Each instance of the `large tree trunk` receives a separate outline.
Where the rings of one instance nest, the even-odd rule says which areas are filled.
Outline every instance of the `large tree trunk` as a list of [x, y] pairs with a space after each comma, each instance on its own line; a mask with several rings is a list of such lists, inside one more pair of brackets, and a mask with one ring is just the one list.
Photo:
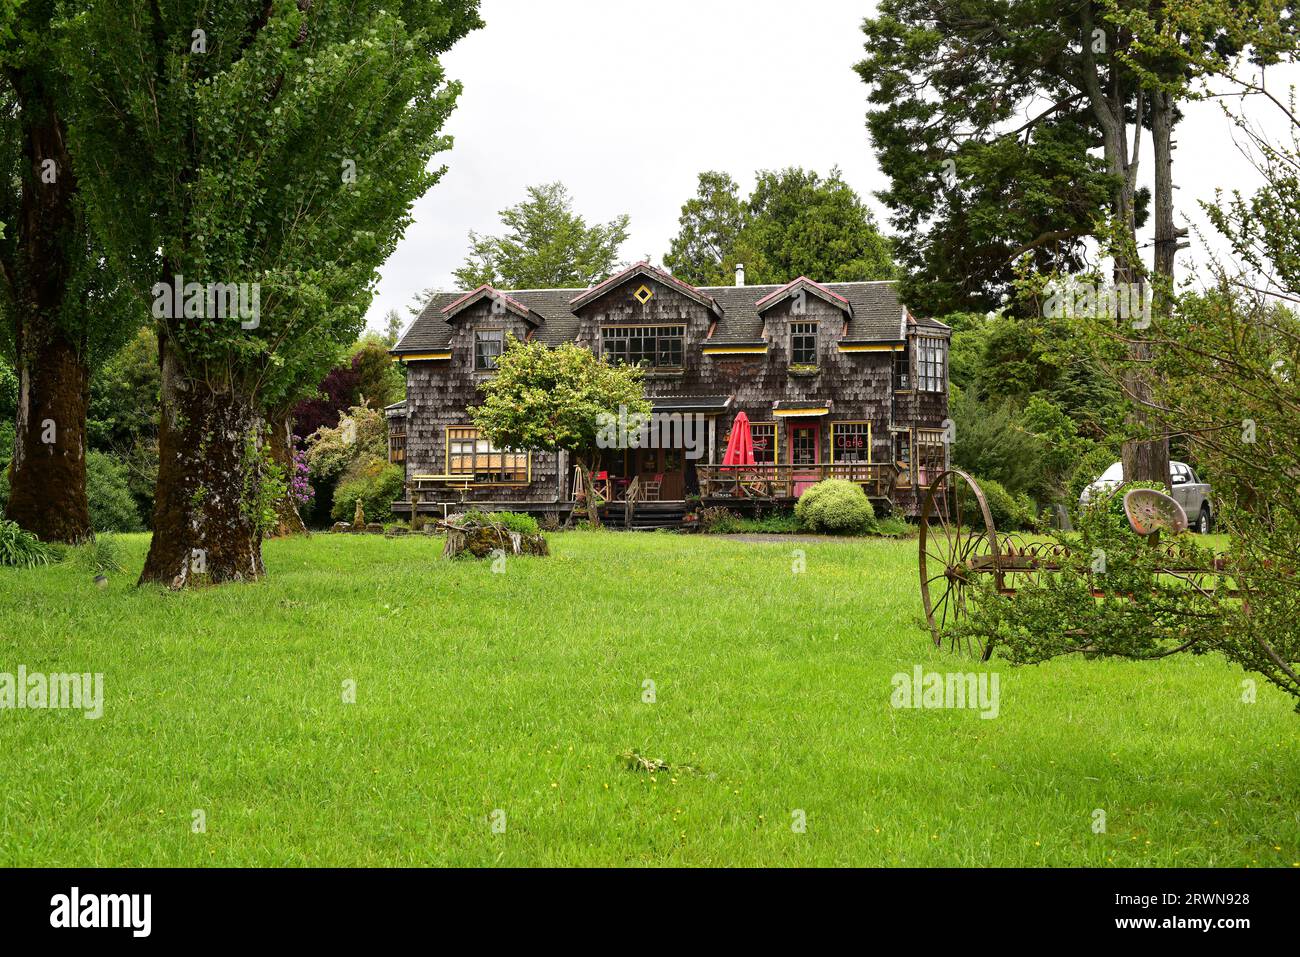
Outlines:
[[[1178, 246], [1178, 236], [1174, 218], [1172, 164], [1172, 134], [1174, 114], [1174, 99], [1171, 93], [1156, 90], [1152, 95], [1151, 116], [1154, 162], [1154, 279], [1151, 297], [1154, 313], [1167, 316], [1172, 300], [1175, 256]], [[1145, 431], [1159, 434], [1159, 438], [1127, 441], [1123, 446], [1122, 458], [1125, 480], [1159, 482], [1170, 488], [1169, 440], [1150, 407], [1153, 396], [1151, 374], [1138, 365], [1125, 374], [1124, 389], [1134, 406], [1130, 422]], [[1142, 340], [1140, 330], [1130, 348], [1130, 361], [1148, 364], [1152, 357], [1151, 344]]]
[[1154, 158], [1154, 275], [1163, 281], [1156, 290], [1157, 303], [1167, 303], [1172, 291], [1176, 253], [1179, 247], [1179, 240], [1186, 231], [1176, 228], [1173, 195], [1172, 154], [1175, 101], [1172, 93], [1157, 90], [1153, 95], [1152, 114], [1152, 131]]
[[202, 379], [185, 375], [165, 336], [159, 341], [162, 354], [162, 396], [159, 441], [160, 462], [153, 525], [153, 539], [139, 583], [161, 583], [177, 589], [192, 584], [258, 580], [264, 573], [261, 549], [262, 529], [256, 505], [261, 481], [260, 452], [265, 424], [251, 402], [230, 389], [218, 390]]
[[269, 444], [272, 461], [283, 470], [287, 487], [285, 494], [276, 505], [277, 521], [270, 537], [283, 537], [309, 534], [293, 497], [292, 486], [295, 470], [294, 453], [294, 441], [291, 416], [287, 415], [275, 417], [272, 423]]
[[4, 516], [45, 541], [76, 543], [92, 537], [86, 490], [85, 430], [89, 391], [89, 374], [76, 349], [57, 333], [38, 344], [26, 343], [19, 353], [19, 396], [13, 457], [9, 471], [10, 495]]
[[[1116, 62], [1111, 62], [1105, 74], [1106, 86], [1102, 86], [1103, 75], [1091, 46], [1095, 22], [1091, 0], [1081, 5], [1083, 88], [1102, 133], [1107, 171], [1118, 179], [1111, 206], [1118, 234], [1114, 236], [1114, 281], [1123, 296], [1133, 287], [1143, 287], [1145, 280], [1136, 245], [1136, 193], [1141, 133], [1144, 120], [1144, 90], [1128, 86], [1133, 78]], [[1149, 370], [1150, 346], [1144, 341], [1140, 327], [1120, 330], [1130, 339], [1128, 367], [1120, 381], [1132, 408], [1127, 421], [1133, 432], [1150, 433], [1156, 430], [1144, 403], [1150, 400], [1152, 393]], [[1164, 437], [1153, 439], [1129, 439], [1121, 449], [1125, 481], [1151, 481], [1169, 484], [1168, 439]], [[1136, 93], [1136, 118], [1132, 148], [1128, 142], [1126, 113], [1132, 92]], [[1123, 323], [1131, 323], [1131, 319], [1119, 319]]]
[[9, 474], [10, 494], [5, 516], [44, 540], [76, 543], [92, 536], [85, 485], [85, 433], [90, 381], [83, 345], [69, 334], [65, 303], [72, 261], [81, 240], [74, 200], [76, 184], [66, 146], [65, 126], [49, 103], [47, 92], [28, 76], [18, 82], [26, 173], [22, 181], [16, 261], [5, 263], [5, 273], [13, 298], [15, 343], [20, 384], [14, 454]]

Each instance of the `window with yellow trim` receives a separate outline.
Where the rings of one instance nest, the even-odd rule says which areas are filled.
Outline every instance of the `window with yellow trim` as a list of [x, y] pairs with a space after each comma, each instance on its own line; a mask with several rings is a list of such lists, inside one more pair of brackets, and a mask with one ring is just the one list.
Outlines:
[[836, 463], [871, 463], [871, 430], [869, 422], [831, 422], [831, 445], [832, 461]]
[[527, 483], [529, 479], [529, 453], [497, 448], [474, 427], [450, 427], [447, 431], [447, 474], [471, 477], [473, 481], [487, 483]]

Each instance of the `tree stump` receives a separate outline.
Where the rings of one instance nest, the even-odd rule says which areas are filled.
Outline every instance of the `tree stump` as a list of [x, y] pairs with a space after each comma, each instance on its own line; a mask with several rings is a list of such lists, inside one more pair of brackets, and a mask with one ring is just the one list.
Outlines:
[[549, 547], [544, 535], [515, 532], [497, 523], [459, 520], [453, 517], [439, 525], [447, 531], [443, 554], [446, 558], [454, 558], [467, 553], [476, 558], [489, 558], [498, 552], [508, 555], [531, 555], [540, 557], [549, 556]]

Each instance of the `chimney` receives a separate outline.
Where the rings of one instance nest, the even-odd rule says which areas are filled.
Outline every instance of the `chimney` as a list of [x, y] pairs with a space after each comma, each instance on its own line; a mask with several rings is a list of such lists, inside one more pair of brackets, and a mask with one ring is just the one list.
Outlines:
[[735, 280], [735, 284], [737, 287], [741, 287], [745, 286], [745, 270], [743, 264], [738, 263], [736, 266]]

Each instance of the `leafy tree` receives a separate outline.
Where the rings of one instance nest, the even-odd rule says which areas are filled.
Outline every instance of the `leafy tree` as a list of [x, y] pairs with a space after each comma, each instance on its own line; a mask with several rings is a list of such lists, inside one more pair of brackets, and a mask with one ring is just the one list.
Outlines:
[[[140, 581], [184, 586], [200, 568], [212, 583], [262, 576], [261, 536], [276, 513], [263, 492], [274, 485], [287, 495], [282, 466], [273, 466], [267, 440], [278, 440], [289, 408], [311, 391], [361, 330], [376, 274], [408, 224], [411, 206], [443, 173], [429, 161], [450, 144], [440, 132], [457, 99], [459, 85], [447, 82], [438, 57], [479, 23], [476, 0], [386, 3], [381, 0], [315, 0], [311, 3], [185, 0], [164, 5], [147, 0], [90, 0], [69, 31], [79, 49], [96, 51], [75, 66], [88, 97], [71, 128], [73, 149], [84, 158], [82, 185], [98, 236], [141, 304], [152, 304], [162, 352], [161, 459], [151, 547]], [[238, 316], [214, 304], [213, 283], [245, 292]], [[199, 292], [175, 303], [167, 289], [177, 281], [199, 283]]]
[[388, 423], [382, 413], [365, 405], [348, 408], [335, 426], [320, 428], [307, 438], [305, 445], [308, 476], [316, 492], [312, 513], [318, 524], [327, 521], [331, 515], [335, 493], [345, 478], [360, 479], [377, 476], [387, 464]]
[[[552, 349], [538, 342], [522, 343], [510, 336], [493, 377], [480, 386], [485, 401], [470, 411], [474, 425], [498, 447], [572, 453], [578, 466], [586, 493], [589, 519], [594, 526], [599, 522], [591, 470], [601, 448], [634, 432], [638, 417], [650, 415], [651, 405], [643, 393], [643, 371], [635, 366], [609, 364], [589, 350], [570, 343]], [[631, 427], [622, 433], [620, 422]]]
[[1036, 435], [1025, 428], [1016, 409], [1011, 404], [987, 405], [973, 401], [964, 393], [958, 393], [952, 403], [951, 414], [955, 429], [952, 457], [954, 465], [973, 474], [982, 480], [994, 480], [1012, 493], [1028, 491], [1041, 496], [1046, 492], [1041, 464], [1042, 446]]
[[[1135, 67], [1145, 57], [1131, 31], [1112, 20], [1106, 0], [1088, 0], [1065, 7], [1043, 0], [972, 0], [956, 15], [943, 0], [883, 0], [875, 17], [864, 22], [868, 55], [857, 69], [871, 87], [868, 125], [882, 166], [892, 185], [879, 196], [891, 208], [912, 272], [905, 294], [924, 308], [928, 288], [948, 308], [994, 307], [1011, 289], [1023, 256], [1041, 272], [1068, 273], [1081, 267], [1085, 238], [1097, 239], [1112, 259], [1114, 283], [1126, 288], [1146, 281], [1135, 238], [1149, 198], [1138, 186], [1138, 149], [1144, 125], [1153, 125], [1152, 103], [1159, 105], [1156, 165], [1162, 201], [1161, 227], [1172, 225], [1169, 136], [1174, 120], [1172, 101], [1152, 93], [1153, 79], [1178, 66], [1152, 65], [1147, 73]], [[1152, 435], [1141, 399], [1150, 393], [1150, 379], [1135, 365], [1124, 389], [1137, 400], [1130, 410], [1131, 438], [1123, 447], [1126, 478], [1169, 481], [1168, 441]], [[1147, 350], [1140, 335], [1132, 337], [1130, 349], [1137, 358]], [[1100, 158], [1087, 152], [1099, 144]]]
[[[1098, 236], [1098, 220], [1107, 216], [1118, 225], [1117, 268], [1127, 277], [1133, 270], [1134, 235], [1147, 197], [1136, 188], [1137, 158], [1130, 150], [1129, 122], [1140, 125], [1144, 116], [1140, 80], [1118, 51], [1131, 40], [1107, 21], [1097, 0], [1065, 7], [1042, 0], [972, 0], [957, 15], [939, 0], [882, 0], [876, 16], [864, 22], [867, 56], [857, 71], [871, 87], [868, 125], [881, 167], [892, 184], [878, 195], [891, 209], [913, 277], [906, 294], [922, 308], [995, 308], [1011, 289], [1015, 260], [1028, 252], [1042, 271], [1070, 271], [1081, 265], [1084, 239]], [[926, 301], [928, 277], [940, 279], [935, 302]], [[1096, 145], [1103, 146], [1101, 161], [1087, 155]]]
[[158, 365], [158, 340], [155, 332], [147, 327], [140, 330], [92, 376], [87, 424], [91, 448], [122, 455], [140, 442], [156, 444], [160, 396], [160, 375]]
[[77, 542], [93, 534], [86, 492], [86, 404], [90, 375], [146, 317], [141, 307], [131, 304], [119, 282], [104, 266], [102, 249], [90, 230], [79, 185], [86, 166], [69, 152], [69, 126], [83, 107], [84, 84], [74, 77], [76, 61], [104, 41], [98, 37], [84, 47], [70, 41], [67, 28], [79, 14], [81, 5], [48, 0], [27, 0], [20, 4], [0, 1], [0, 183], [0, 239], [0, 351], [16, 370], [26, 400], [15, 416], [15, 449], [9, 472], [11, 491], [5, 515], [46, 541]]
[[136, 504], [131, 492], [128, 466], [123, 462], [105, 453], [91, 451], [87, 457], [87, 492], [94, 532], [138, 532], [143, 530]]
[[380, 410], [402, 398], [405, 392], [405, 382], [399, 367], [389, 352], [389, 348], [383, 339], [369, 333], [352, 347], [350, 365], [357, 376], [360, 398], [374, 408]]
[[[138, 515], [152, 516], [158, 471], [158, 434], [160, 407], [160, 378], [157, 335], [150, 326], [139, 329], [121, 349], [92, 375], [87, 427], [91, 449], [111, 455], [126, 468], [128, 485]], [[96, 503], [91, 478], [88, 472], [88, 495], [92, 524], [97, 532], [102, 529], [95, 522]]]
[[404, 323], [398, 310], [390, 309], [385, 316], [385, 331], [383, 337], [384, 344], [390, 348], [396, 345], [400, 338], [404, 327]]
[[669, 252], [664, 256], [665, 267], [676, 277], [697, 286], [728, 285], [733, 279], [740, 235], [748, 219], [746, 204], [740, 197], [738, 184], [725, 172], [707, 171], [699, 174], [697, 194], [682, 206], [678, 234], [671, 240]]
[[803, 275], [822, 281], [852, 281], [893, 278], [894, 273], [890, 243], [877, 231], [872, 215], [836, 168], [824, 179], [814, 172], [793, 168], [760, 172], [756, 185], [748, 200], [740, 201], [738, 185], [725, 173], [713, 171], [700, 173], [698, 193], [682, 207], [678, 234], [672, 241], [664, 263], [677, 277], [697, 285], [724, 285], [732, 283], [736, 264], [745, 264], [747, 281], [758, 284], [785, 283]]
[[499, 213], [507, 232], [501, 236], [484, 236], [470, 232], [471, 251], [463, 266], [453, 274], [464, 288], [475, 288], [485, 283], [505, 289], [588, 287], [603, 281], [617, 270], [619, 250], [627, 238], [629, 217], [624, 213], [608, 223], [588, 226], [584, 218], [574, 212], [571, 196], [562, 182], [527, 187], [527, 199]]
[[738, 244], [738, 252], [746, 257], [747, 278], [752, 272], [754, 283], [784, 283], [804, 275], [820, 281], [855, 281], [892, 278], [894, 274], [890, 244], [877, 230], [870, 212], [836, 167], [825, 180], [814, 172], [791, 168], [761, 173], [748, 203], [748, 222]]
[[0, 354], [0, 422], [7, 422], [11, 427], [17, 414], [19, 382], [16, 373]]
[[322, 428], [333, 428], [338, 425], [341, 411], [357, 405], [361, 401], [360, 376], [349, 364], [332, 368], [321, 381], [315, 397], [302, 400], [292, 410], [295, 437], [302, 442]]
[[[1098, 352], [1106, 362], [1151, 363], [1156, 373], [1148, 410], [1157, 428], [1184, 433], [1201, 469], [1212, 477], [1220, 529], [1229, 535], [1228, 552], [1218, 557], [1185, 538], [1179, 545], [1184, 565], [1206, 569], [1206, 575], [1173, 577], [1160, 572], [1168, 557], [1132, 533], [1108, 506], [1085, 511], [1079, 539], [1061, 538], [1071, 551], [1061, 562], [1062, 571], [1019, 589], [1014, 601], [990, 595], [967, 625], [975, 636], [1000, 642], [1014, 661], [1031, 662], [1085, 649], [1091, 654], [1147, 659], [1176, 652], [1216, 650], [1300, 701], [1300, 593], [1296, 555], [1300, 555], [1300, 379], [1300, 321], [1292, 307], [1300, 281], [1300, 122], [1283, 99], [1273, 99], [1290, 134], [1282, 143], [1263, 139], [1258, 119], [1233, 118], [1264, 185], [1250, 194], [1235, 192], [1203, 206], [1231, 246], [1236, 263], [1216, 264], [1210, 291], [1180, 295], [1169, 314], [1155, 316], [1148, 337], [1150, 357], [1134, 357], [1109, 326], [1096, 327]], [[1099, 547], [1107, 558], [1101, 578], [1089, 566]], [[1221, 597], [1229, 585], [1242, 591], [1241, 601]], [[1092, 589], [1099, 586], [1108, 600], [1094, 601]]]

